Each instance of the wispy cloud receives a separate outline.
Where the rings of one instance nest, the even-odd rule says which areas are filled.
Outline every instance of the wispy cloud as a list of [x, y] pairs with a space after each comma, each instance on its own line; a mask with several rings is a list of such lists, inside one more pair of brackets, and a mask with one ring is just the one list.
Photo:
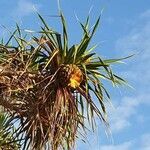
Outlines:
[[145, 133], [147, 134], [142, 135], [140, 142], [141, 140], [141, 149], [139, 150], [150, 150], [150, 133]]
[[131, 118], [135, 117], [138, 113], [138, 110], [139, 106], [146, 104], [144, 105], [150, 105], [149, 99], [150, 95], [138, 95], [140, 96], [132, 97], [126, 97], [122, 98], [121, 102], [116, 106], [115, 105], [115, 109], [110, 110], [110, 111], [112, 115], [110, 115], [111, 129], [113, 133], [117, 133], [123, 130], [131, 125]]
[[119, 144], [118, 144], [102, 145], [101, 147], [97, 149], [96, 147], [94, 150], [150, 150], [150, 133], [146, 133], [130, 141], [126, 141]]
[[146, 18], [150, 18], [150, 9], [147, 10], [140, 14], [140, 18], [143, 18], [141, 19]]
[[[132, 53], [136, 53], [138, 55], [133, 58], [132, 57], [132, 61], [129, 66], [128, 64], [125, 70], [121, 72], [123, 76], [127, 78], [127, 80], [131, 80], [134, 85], [136, 93], [134, 96], [121, 98], [122, 99], [115, 108], [114, 110], [111, 110], [111, 114], [110, 119], [111, 119], [112, 131], [115, 133], [117, 133], [128, 127], [132, 126], [131, 122], [131, 118], [134, 117], [139, 116], [138, 112], [139, 106], [145, 107], [142, 105], [145, 104], [150, 104], [150, 95], [148, 94], [150, 91], [149, 83], [150, 79], [150, 68], [149, 70], [150, 62], [150, 20], [146, 18], [150, 18], [150, 10], [146, 10], [145, 12], [141, 13], [137, 19], [134, 24], [135, 24], [134, 28], [132, 29], [125, 35], [121, 38], [116, 41], [116, 49], [123, 50], [120, 52], [125, 54], [123, 55], [125, 55], [129, 54], [132, 50]], [[142, 121], [144, 121], [144, 116], [141, 115]]]
[[[135, 24], [134, 28], [129, 31], [129, 33], [116, 41], [116, 49], [118, 49], [122, 51], [120, 52], [125, 54], [123, 55], [126, 55], [130, 53], [133, 53], [138, 54], [131, 60], [133, 60], [132, 64], [129, 65], [131, 66], [128, 66], [127, 70], [123, 72], [124, 75], [129, 79], [130, 79], [138, 84], [139, 85], [135, 87], [139, 89], [141, 87], [142, 90], [149, 90], [150, 92], [150, 89], [148, 85], [149, 84], [148, 81], [150, 81], [150, 68], [149, 70], [150, 62], [150, 19], [149, 21], [150, 15], [150, 10], [146, 10], [145, 12], [141, 13], [137, 19], [134, 24]], [[144, 87], [148, 86], [147, 87], [147, 88]]]
[[37, 10], [40, 6], [41, 5], [32, 2], [28, 0], [19, 0], [17, 4], [15, 10], [14, 8], [13, 15], [16, 17], [20, 17], [18, 18], [22, 17], [27, 16], [34, 12], [36, 8]]
[[131, 141], [127, 142], [125, 142], [120, 144], [114, 145], [104, 145], [100, 147], [101, 148], [96, 150], [131, 150], [132, 145], [133, 145]]
[[116, 46], [115, 44], [116, 49], [123, 50], [120, 52], [124, 55], [128, 55], [131, 51], [137, 54], [131, 61], [129, 65], [121, 72], [124, 76], [134, 84], [135, 90], [131, 96], [118, 97], [122, 100], [117, 101], [118, 103], [114, 106], [115, 108], [110, 109], [110, 115], [109, 115], [112, 133], [113, 135], [123, 137], [125, 138], [123, 132], [126, 128], [127, 131], [130, 127], [134, 130], [133, 133], [129, 133], [127, 135], [130, 139], [133, 138], [130, 142], [129, 140], [125, 140], [120, 143], [114, 139], [114, 144], [112, 144], [97, 146], [92, 147], [93, 150], [150, 150], [150, 134], [148, 129], [146, 134], [142, 135], [141, 134], [142, 131], [139, 133], [132, 128], [134, 122], [134, 126], [136, 123], [139, 128], [142, 124], [145, 128], [146, 126], [144, 125], [146, 117], [150, 117], [142, 111], [146, 106], [149, 107], [150, 105], [150, 88], [149, 84], [150, 78], [150, 41], [150, 20], [147, 18], [150, 18], [150, 10], [146, 10], [146, 11], [140, 14], [138, 18], [134, 22], [135, 25], [134, 28], [130, 29], [128, 33], [116, 41]]

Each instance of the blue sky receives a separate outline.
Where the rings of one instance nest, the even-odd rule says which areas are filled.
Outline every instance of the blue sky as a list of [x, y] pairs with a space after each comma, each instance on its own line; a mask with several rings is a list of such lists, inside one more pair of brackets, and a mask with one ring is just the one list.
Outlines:
[[[102, 9], [104, 8], [101, 20], [101, 24], [92, 42], [93, 43], [98, 43], [99, 45], [96, 50], [101, 56], [106, 58], [113, 57], [115, 58], [129, 55], [135, 53], [136, 55], [129, 60], [125, 60], [126, 64], [114, 66], [114, 70], [128, 80], [130, 84], [134, 87], [134, 89], [124, 88], [126, 87], [113, 89], [108, 84], [109, 92], [110, 90], [114, 108], [108, 106], [109, 117], [112, 134], [111, 138], [106, 136], [104, 129], [100, 124], [95, 133], [89, 132], [87, 137], [88, 141], [86, 144], [79, 141], [78, 142], [76, 150], [146, 150], [150, 150], [150, 108], [150, 89], [149, 85], [150, 79], [150, 10], [150, 1], [146, 0], [138, 0], [134, 1], [128, 0], [78, 0], [74, 1], [68, 0], [61, 0], [61, 6], [68, 22], [68, 26], [70, 42], [71, 43], [80, 41], [81, 33], [75, 15], [83, 22], [92, 5], [91, 18], [91, 26], [94, 21]], [[57, 8], [57, 4], [56, 0], [8, 0], [10, 1], [0, 0], [0, 25], [4, 25], [12, 31], [16, 22], [20, 24], [22, 29], [27, 29], [38, 30], [40, 25], [34, 13], [35, 8], [44, 16], [49, 24], [59, 30], [60, 30], [59, 19], [57, 18], [50, 17], [50, 15], [56, 15], [58, 11]], [[3, 27], [0, 27], [0, 36], [6, 39], [8, 34]]]

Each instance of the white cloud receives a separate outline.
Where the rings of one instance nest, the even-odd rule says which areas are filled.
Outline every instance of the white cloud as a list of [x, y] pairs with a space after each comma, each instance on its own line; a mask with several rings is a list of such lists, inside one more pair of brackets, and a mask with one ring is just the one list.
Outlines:
[[150, 150], [150, 133], [145, 133], [147, 134], [142, 135], [140, 142], [141, 140], [141, 146], [140, 150]]
[[[135, 26], [125, 35], [121, 38], [117, 40], [115, 47], [116, 50], [121, 50], [122, 55], [127, 55], [134, 52], [134, 53], [138, 53], [137, 56], [133, 57], [130, 64], [129, 64], [125, 70], [121, 72], [126, 78], [134, 83], [135, 87], [136, 90], [133, 92], [133, 96], [123, 97], [122, 96], [121, 101], [120, 101], [116, 104], [114, 109], [109, 110], [109, 115], [112, 133], [115, 134], [117, 133], [117, 136], [123, 136], [123, 134], [119, 132], [123, 131], [129, 127], [131, 127], [133, 122], [139, 127], [149, 120], [145, 120], [148, 115], [141, 111], [147, 106], [148, 108], [150, 104], [150, 93], [149, 95], [150, 89], [149, 83], [150, 79], [150, 46], [150, 20], [147, 18], [150, 18], [150, 10], [148, 10], [139, 15], [139, 17], [134, 22]], [[96, 146], [94, 150], [150, 150], [150, 136], [149, 129], [148, 129], [146, 134], [142, 135], [143, 136], [139, 135], [142, 133], [137, 133], [137, 137], [131, 141], [125, 140], [121, 143], [120, 144], [116, 144], [117, 141], [114, 141], [115, 144], [101, 145], [100, 149]], [[130, 136], [133, 133], [129, 133]], [[138, 132], [134, 130], [133, 132], [134, 132]], [[134, 133], [133, 134], [134, 137]]]
[[104, 145], [100, 147], [101, 148], [96, 150], [131, 150], [132, 145], [133, 145], [131, 141], [127, 142], [125, 142], [121, 144], [115, 145]]
[[116, 45], [116, 49], [122, 50], [122, 52], [127, 53], [132, 50], [136, 52], [140, 52], [142, 60], [148, 58], [147, 53], [149, 53], [150, 44], [149, 39], [150, 41], [150, 21], [144, 21], [143, 24], [140, 25], [131, 30], [130, 33], [121, 38], [117, 40]]
[[36, 8], [37, 10], [39, 8], [39, 4], [35, 4], [32, 2], [28, 0], [19, 0], [15, 9], [13, 13], [14, 16], [17, 17], [22, 17], [27, 16], [34, 12]]
[[[132, 116], [133, 117], [136, 118], [136, 114], [138, 117], [137, 113], [138, 115], [138, 107], [142, 105], [142, 106], [146, 105], [150, 105], [149, 99], [150, 97], [150, 95], [146, 94], [148, 95], [144, 94], [146, 95], [141, 95], [133, 97], [126, 97], [122, 98], [121, 102], [116, 106], [115, 107], [115, 108], [110, 110], [110, 122], [112, 133], [117, 133], [124, 130], [126, 128], [130, 126], [131, 124], [130, 120]], [[142, 117], [142, 122], [144, 121], [144, 117], [140, 116]]]
[[143, 18], [141, 19], [145, 18], [149, 18], [150, 16], [150, 9], [147, 10], [140, 15], [140, 18]]
[[[141, 106], [141, 104], [145, 104], [149, 105], [150, 103], [150, 95], [148, 94], [150, 91], [149, 83], [150, 79], [150, 27], [150, 20], [146, 18], [150, 17], [150, 10], [147, 10], [139, 15], [140, 17], [135, 20], [135, 24], [134, 28], [129, 31], [125, 36], [117, 40], [116, 45], [116, 49], [123, 50], [120, 52], [125, 54], [124, 55], [131, 53], [131, 51], [135, 53], [140, 53], [132, 59], [131, 62], [128, 66], [127, 64], [126, 70], [125, 70], [121, 72], [123, 76], [124, 76], [134, 84], [136, 92], [137, 92], [135, 96], [129, 97], [124, 97], [116, 107], [114, 110], [111, 110], [111, 117], [110, 115], [112, 130], [115, 134], [116, 133], [132, 125], [131, 122], [131, 117], [137, 118], [136, 117], [136, 115], [139, 116], [138, 113], [138, 106]], [[144, 122], [144, 116], [141, 116], [142, 120], [140, 121]]]
[[[114, 108], [115, 109], [110, 110], [110, 114], [113, 114], [111, 115], [110, 116], [110, 121], [111, 129], [113, 133], [116, 133], [120, 131], [129, 126], [130, 126], [130, 122], [129, 121], [130, 116], [134, 114], [135, 112], [135, 106], [137, 105], [130, 105], [130, 103], [128, 102], [132, 101], [132, 98], [123, 98], [120, 104]], [[137, 103], [138, 105], [138, 100]]]
[[[144, 86], [148, 86], [148, 81], [150, 81], [150, 68], [149, 70], [150, 62], [150, 20], [146, 18], [150, 18], [150, 10], [147, 10], [138, 16], [141, 16], [138, 18], [137, 19], [134, 24], [135, 24], [134, 28], [133, 28], [123, 37], [117, 40], [115, 46], [117, 51], [117, 49], [121, 50], [121, 53], [124, 53], [124, 55], [128, 55], [129, 53], [133, 53], [137, 54], [136, 56], [132, 58], [132, 64], [129, 65], [131, 66], [128, 66], [127, 70], [123, 72], [124, 75], [129, 79], [130, 79], [138, 84], [137, 88], [144, 88]], [[146, 90], [149, 90], [150, 92], [150, 90], [149, 86]]]
[[119, 144], [114, 144], [102, 145], [98, 148], [93, 149], [96, 150], [150, 150], [150, 133], [147, 133], [143, 134], [143, 135], [136, 138], [130, 141], [126, 141]]

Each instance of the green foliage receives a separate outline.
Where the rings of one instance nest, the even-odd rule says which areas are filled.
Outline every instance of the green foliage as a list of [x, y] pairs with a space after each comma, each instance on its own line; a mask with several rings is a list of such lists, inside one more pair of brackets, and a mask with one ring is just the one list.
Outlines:
[[[104, 80], [110, 81], [114, 85], [126, 84], [126, 81], [114, 73], [111, 67], [111, 64], [116, 64], [127, 58], [131, 57], [131, 56], [119, 59], [109, 59], [105, 60], [98, 56], [96, 53], [92, 52], [97, 46], [89, 47], [90, 42], [95, 33], [100, 21], [100, 17], [97, 19], [95, 24], [91, 30], [89, 27], [89, 15], [87, 18], [85, 24], [81, 23], [80, 24], [83, 31], [83, 36], [80, 42], [69, 47], [66, 23], [63, 13], [60, 11], [60, 17], [62, 25], [62, 34], [61, 34], [50, 28], [40, 14], [37, 14], [43, 25], [40, 32], [39, 31], [37, 36], [23, 33], [18, 24], [16, 26], [16, 30], [11, 33], [10, 37], [6, 43], [2, 42], [0, 46], [0, 105], [4, 107], [10, 115], [10, 123], [17, 119], [19, 120], [19, 124], [15, 133], [18, 137], [22, 137], [24, 141], [23, 144], [23, 149], [40, 149], [45, 148], [56, 150], [60, 148], [69, 150], [73, 147], [78, 134], [81, 130], [86, 131], [85, 120], [87, 119], [94, 129], [95, 125], [95, 119], [96, 115], [108, 128], [107, 111], [105, 101], [106, 99], [110, 99], [109, 93], [103, 84]], [[82, 74], [82, 81], [77, 88], [70, 87], [68, 83], [62, 84], [59, 77], [62, 75], [61, 68], [70, 64], [78, 69]], [[92, 98], [93, 93], [97, 99], [97, 101]], [[31, 40], [27, 40], [29, 36]], [[11, 46], [9, 42], [13, 43]]]
[[14, 134], [15, 130], [13, 123], [12, 125], [8, 120], [10, 119], [8, 119], [9, 117], [5, 114], [1, 112], [0, 115], [0, 149], [5, 150], [18, 150], [20, 146], [19, 142], [20, 141], [16, 139], [13, 134]]

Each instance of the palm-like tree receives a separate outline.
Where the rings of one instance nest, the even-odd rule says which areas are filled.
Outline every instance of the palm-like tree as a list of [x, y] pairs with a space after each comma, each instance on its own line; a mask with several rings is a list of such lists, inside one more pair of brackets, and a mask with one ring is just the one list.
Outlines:
[[[39, 13], [38, 15], [42, 22], [43, 26], [36, 36], [30, 34], [24, 35], [17, 24], [16, 30], [12, 34], [8, 42], [0, 44], [0, 105], [4, 107], [10, 115], [10, 120], [13, 121], [18, 120], [17, 125], [16, 135], [24, 139], [23, 145], [23, 149], [42, 149], [42, 148], [55, 150], [59, 149], [71, 149], [74, 145], [77, 134], [81, 129], [86, 130], [84, 122], [87, 119], [94, 127], [96, 114], [105, 125], [108, 125], [105, 103], [105, 99], [110, 99], [110, 97], [102, 82], [104, 80], [108, 80], [114, 85], [125, 83], [123, 79], [114, 74], [110, 66], [113, 63], [121, 61], [123, 59], [109, 59], [105, 60], [98, 56], [93, 52], [92, 52], [95, 47], [89, 48], [89, 44], [95, 32], [100, 20], [100, 16], [97, 20], [93, 28], [89, 29], [89, 17], [87, 17], [85, 24], [80, 23], [83, 30], [83, 36], [80, 42], [69, 47], [65, 18], [61, 12], [60, 16], [63, 30], [62, 35], [49, 27]], [[92, 99], [92, 94], [94, 94], [98, 101]], [[14, 46], [10, 46], [10, 42], [14, 42]], [[27, 37], [30, 36], [31, 40]]]
[[15, 139], [13, 133], [15, 133], [15, 129], [13, 124], [8, 121], [8, 117], [9, 119], [8, 115], [7, 115], [3, 112], [1, 110], [0, 115], [0, 149], [3, 150], [18, 150], [20, 147], [19, 140]]

